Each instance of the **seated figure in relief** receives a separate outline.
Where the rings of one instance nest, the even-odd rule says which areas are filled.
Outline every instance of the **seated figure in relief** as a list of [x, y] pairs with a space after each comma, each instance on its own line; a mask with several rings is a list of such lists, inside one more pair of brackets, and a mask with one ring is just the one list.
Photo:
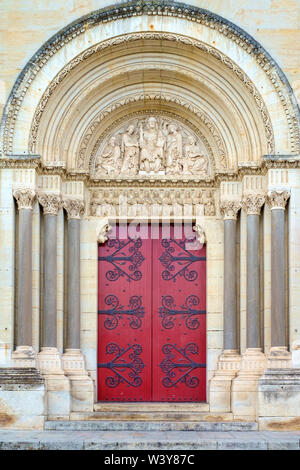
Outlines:
[[135, 128], [132, 124], [128, 126], [126, 133], [122, 134], [122, 139], [121, 148], [123, 160], [121, 171], [127, 173], [132, 174], [136, 174], [137, 172], [139, 160], [139, 148], [138, 141], [137, 137], [135, 133]]
[[101, 156], [101, 160], [97, 162], [96, 167], [96, 173], [106, 172], [107, 173], [117, 172], [119, 170], [121, 151], [120, 146], [116, 143], [116, 139], [114, 136], [109, 139], [109, 141], [103, 151]]
[[188, 143], [184, 147], [184, 156], [185, 156], [183, 168], [183, 172], [186, 174], [208, 173], [208, 160], [207, 156], [203, 154], [203, 152], [193, 136], [190, 135], [188, 138]]
[[162, 131], [158, 127], [157, 119], [152, 116], [148, 118], [146, 129], [140, 126], [140, 146], [141, 150], [140, 157], [140, 170], [144, 170], [148, 173], [151, 171], [157, 172], [161, 170], [163, 163], [164, 151], [165, 139]]

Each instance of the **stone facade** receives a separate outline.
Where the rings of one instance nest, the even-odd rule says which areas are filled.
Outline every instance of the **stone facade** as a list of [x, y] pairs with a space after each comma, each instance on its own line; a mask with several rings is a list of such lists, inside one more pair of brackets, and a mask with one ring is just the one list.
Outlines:
[[[95, 413], [97, 357], [97, 313], [98, 243], [105, 243], [111, 224], [133, 220], [190, 221], [201, 243], [207, 244], [207, 403], [201, 419], [257, 421], [262, 429], [299, 429], [299, 317], [300, 131], [298, 106], [300, 71], [298, 62], [296, 18], [300, 8], [293, 2], [232, 2], [230, 10], [226, 1], [194, 1], [187, 5], [171, 2], [101, 2], [103, 9], [95, 2], [40, 3], [37, 10], [31, 2], [20, 2], [21, 15], [5, 4], [2, 19], [5, 53], [2, 75], [2, 114], [0, 160], [1, 233], [0, 256], [0, 290], [2, 302], [0, 324], [0, 404], [19, 417], [0, 422], [5, 427], [43, 428], [45, 419], [82, 419]], [[16, 404], [15, 393], [28, 395], [28, 371], [34, 370], [37, 378], [31, 393], [39, 398], [38, 412], [27, 419]], [[11, 385], [15, 377], [23, 387], [19, 393]], [[199, 420], [204, 405], [199, 403]], [[65, 17], [74, 22], [66, 26]]]

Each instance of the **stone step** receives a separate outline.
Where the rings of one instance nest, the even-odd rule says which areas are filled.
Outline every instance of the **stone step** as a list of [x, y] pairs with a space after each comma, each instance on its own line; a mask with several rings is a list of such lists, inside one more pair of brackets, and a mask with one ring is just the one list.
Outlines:
[[110, 403], [102, 402], [94, 404], [94, 412], [121, 412], [125, 411], [136, 412], [158, 412], [162, 411], [165, 412], [169, 411], [192, 412], [209, 412], [209, 403], [170, 403], [154, 402], [116, 403]]
[[210, 422], [206, 421], [194, 422], [163, 421], [165, 422], [153, 421], [101, 421], [92, 420], [88, 421], [47, 421], [45, 424], [45, 430], [60, 431], [198, 431], [202, 432], [237, 431], [258, 431], [258, 423], [254, 422], [235, 422], [231, 421], [225, 422]]
[[70, 420], [79, 421], [121, 421], [169, 421], [192, 422], [208, 421], [215, 422], [232, 421], [232, 413], [225, 413], [223, 414], [189, 411], [184, 412], [179, 410], [177, 411], [171, 411], [163, 409], [160, 411], [132, 411], [128, 410], [124, 411], [112, 411], [84, 413], [78, 413], [74, 412], [70, 414]]

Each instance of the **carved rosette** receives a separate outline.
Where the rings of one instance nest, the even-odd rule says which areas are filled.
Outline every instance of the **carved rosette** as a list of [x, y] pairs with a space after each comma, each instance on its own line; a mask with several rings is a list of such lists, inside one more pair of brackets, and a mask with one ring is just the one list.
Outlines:
[[237, 218], [238, 211], [240, 210], [242, 206], [241, 201], [231, 200], [225, 200], [221, 202], [220, 207], [221, 212], [223, 216], [224, 220], [236, 220]]
[[260, 215], [261, 209], [263, 205], [265, 202], [265, 196], [261, 194], [251, 194], [244, 196], [242, 203], [244, 210], [246, 211], [247, 215]]
[[63, 201], [63, 206], [67, 213], [68, 220], [69, 219], [81, 219], [84, 213], [85, 206], [84, 201], [75, 199], [68, 199]]
[[280, 209], [284, 210], [287, 202], [290, 196], [290, 192], [286, 190], [273, 190], [268, 192], [267, 199], [268, 205], [270, 206], [271, 210], [276, 209]]
[[15, 189], [13, 192], [13, 197], [16, 199], [18, 207], [19, 210], [24, 209], [28, 209], [32, 210], [35, 202], [36, 200], [36, 194], [34, 190], [32, 189], [24, 188], [22, 189]]
[[43, 211], [44, 215], [57, 215], [62, 206], [61, 198], [60, 195], [54, 194], [52, 194], [42, 193], [38, 195], [38, 200], [42, 207], [43, 207]]

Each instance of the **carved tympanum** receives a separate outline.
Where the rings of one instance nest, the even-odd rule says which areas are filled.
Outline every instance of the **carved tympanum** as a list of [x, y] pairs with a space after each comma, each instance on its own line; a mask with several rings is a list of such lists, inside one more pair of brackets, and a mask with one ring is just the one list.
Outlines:
[[195, 175], [205, 177], [211, 173], [207, 150], [199, 137], [181, 123], [165, 117], [145, 116], [147, 117], [136, 118], [127, 123], [106, 138], [99, 148], [93, 171], [93, 176], [100, 177], [107, 175], [122, 175], [126, 176], [139, 175]]

